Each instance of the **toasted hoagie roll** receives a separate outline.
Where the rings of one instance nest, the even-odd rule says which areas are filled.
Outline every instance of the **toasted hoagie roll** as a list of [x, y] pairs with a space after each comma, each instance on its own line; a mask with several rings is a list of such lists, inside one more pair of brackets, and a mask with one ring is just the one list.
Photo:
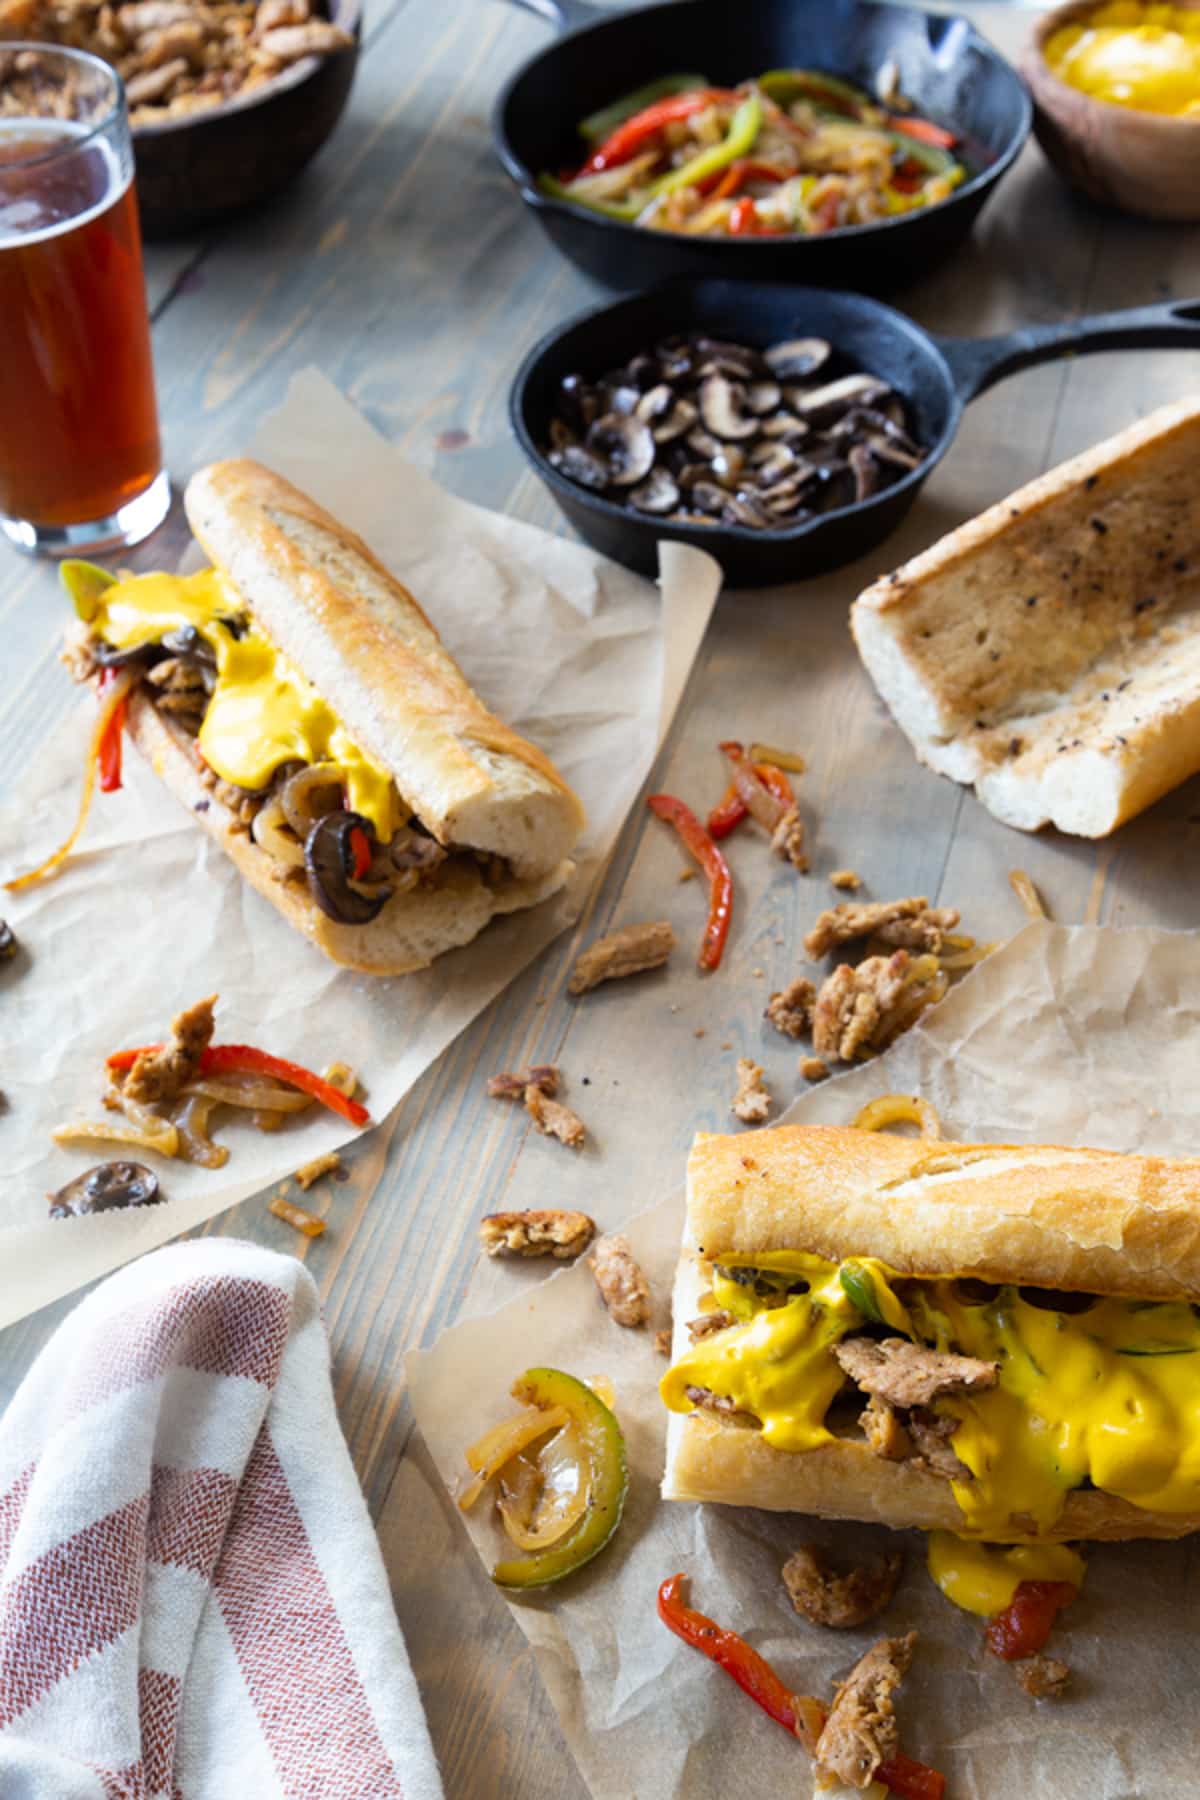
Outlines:
[[128, 735], [260, 894], [335, 961], [373, 974], [404, 973], [475, 937], [492, 916], [533, 905], [562, 885], [583, 820], [581, 804], [544, 754], [497, 719], [474, 693], [416, 600], [353, 533], [279, 476], [251, 461], [230, 461], [203, 468], [186, 487], [185, 506], [191, 527], [215, 566], [198, 576], [134, 576], [108, 586], [79, 579], [74, 589], [82, 621], [68, 649], [75, 672], [99, 686], [113, 667], [137, 671], [126, 714]]
[[1200, 1525], [1200, 1159], [1174, 1161], [1080, 1149], [933, 1142], [832, 1127], [786, 1127], [733, 1137], [699, 1135], [689, 1160], [687, 1229], [675, 1289], [672, 1364], [661, 1384], [670, 1418], [663, 1495], [950, 1531], [996, 1543], [1183, 1536]]

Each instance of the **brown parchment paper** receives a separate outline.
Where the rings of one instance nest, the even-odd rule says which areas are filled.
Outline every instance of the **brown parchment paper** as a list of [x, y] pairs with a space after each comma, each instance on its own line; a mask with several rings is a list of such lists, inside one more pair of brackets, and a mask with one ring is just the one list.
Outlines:
[[[447, 1332], [432, 1351], [409, 1356], [414, 1412], [446, 1487], [460, 1480], [463, 1447], [508, 1409], [507, 1385], [519, 1370], [538, 1362], [613, 1379], [633, 1472], [628, 1508], [618, 1537], [595, 1563], [555, 1591], [509, 1604], [532, 1645], [570, 1747], [596, 1800], [724, 1800], [733, 1793], [807, 1795], [813, 1791], [808, 1758], [722, 1675], [658, 1623], [653, 1602], [659, 1582], [678, 1569], [691, 1575], [693, 1604], [751, 1638], [795, 1689], [829, 1697], [831, 1684], [882, 1631], [918, 1628], [921, 1645], [899, 1702], [904, 1748], [948, 1774], [947, 1800], [1183, 1800], [1200, 1792], [1195, 1694], [1199, 1678], [1200, 1560], [1195, 1542], [1096, 1547], [1082, 1595], [1062, 1620], [1051, 1647], [1075, 1672], [1069, 1698], [1035, 1704], [1018, 1689], [1013, 1671], [982, 1652], [982, 1623], [947, 1604], [925, 1575], [921, 1535], [743, 1510], [664, 1503], [658, 1499], [666, 1424], [655, 1386], [665, 1366], [648, 1333], [623, 1331], [609, 1323], [582, 1264]], [[1044, 1141], [1183, 1154], [1200, 1148], [1200, 942], [1195, 935], [1031, 925], [974, 971], [924, 1022], [877, 1062], [809, 1091], [781, 1117], [794, 1122], [848, 1122], [869, 1098], [888, 1091], [922, 1092], [938, 1106], [947, 1136], [998, 1141]], [[907, 1553], [903, 1583], [886, 1617], [861, 1632], [825, 1632], [794, 1615], [778, 1577], [782, 1562], [797, 1545], [810, 1541], [848, 1558], [868, 1556], [899, 1540]], [[628, 1231], [664, 1318], [684, 1215], [681, 1191], [631, 1221]], [[489, 1568], [503, 1540], [482, 1505], [463, 1523]]]
[[[474, 685], [494, 710], [545, 749], [582, 797], [589, 817], [569, 889], [538, 908], [492, 922], [478, 940], [412, 976], [380, 980], [341, 971], [308, 944], [256, 893], [131, 750], [121, 792], [97, 798], [79, 849], [56, 880], [3, 901], [23, 951], [3, 972], [0, 1016], [0, 1326], [228, 1207], [355, 1135], [353, 1128], [318, 1109], [275, 1135], [220, 1123], [216, 1134], [233, 1152], [219, 1172], [156, 1161], [170, 1203], [120, 1214], [49, 1222], [44, 1197], [82, 1169], [121, 1151], [97, 1145], [53, 1146], [50, 1130], [66, 1117], [102, 1117], [103, 1055], [119, 1045], [157, 1040], [180, 1005], [219, 991], [218, 1041], [248, 1042], [319, 1068], [338, 1056], [359, 1069], [374, 1120], [381, 1121], [449, 1042], [574, 918], [646, 773], [677, 704], [719, 590], [720, 570], [711, 557], [683, 546], [664, 545], [659, 590], [581, 545], [454, 499], [389, 446], [323, 376], [311, 369], [294, 378], [281, 408], [265, 420], [248, 452], [289, 477], [359, 532], [419, 597]], [[36, 751], [27, 776], [0, 814], [0, 870], [25, 869], [62, 839], [74, 815], [92, 708], [86, 704]]]

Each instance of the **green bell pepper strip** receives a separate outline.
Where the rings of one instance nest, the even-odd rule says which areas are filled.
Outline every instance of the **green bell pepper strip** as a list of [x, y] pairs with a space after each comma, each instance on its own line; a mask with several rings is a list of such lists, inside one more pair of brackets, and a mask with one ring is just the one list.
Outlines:
[[947, 174], [960, 166], [956, 158], [948, 151], [887, 129], [884, 133], [896, 149], [899, 162], [908, 161], [914, 162], [931, 174]]
[[628, 1488], [628, 1470], [623, 1436], [614, 1414], [592, 1390], [573, 1376], [554, 1369], [536, 1368], [527, 1371], [513, 1385], [512, 1392], [517, 1401], [546, 1408], [561, 1405], [568, 1411], [582, 1447], [586, 1465], [583, 1474], [589, 1501], [581, 1520], [559, 1542], [535, 1554], [498, 1563], [492, 1571], [492, 1580], [502, 1587], [522, 1589], [538, 1587], [560, 1580], [582, 1566], [606, 1547], [620, 1521]]
[[869, 96], [849, 83], [824, 72], [799, 69], [780, 69], [769, 71], [757, 79], [757, 87], [779, 105], [786, 106], [797, 98], [832, 101], [834, 110], [845, 118], [847, 105], [853, 109], [852, 117], [859, 117], [864, 104], [871, 104]]
[[99, 566], [81, 559], [66, 559], [60, 566], [60, 579], [81, 621], [89, 624], [98, 611], [98, 597], [104, 589], [116, 583], [117, 577]]
[[582, 194], [574, 192], [568, 185], [548, 173], [541, 173], [537, 179], [538, 189], [548, 197], [575, 205], [609, 218], [624, 222], [634, 222], [647, 203], [645, 197], [636, 202], [622, 201], [607, 201], [586, 197]]
[[846, 1296], [867, 1321], [877, 1324], [884, 1324], [884, 1317], [878, 1301], [874, 1282], [869, 1272], [856, 1262], [848, 1261], [841, 1265], [838, 1272], [840, 1284]]
[[749, 152], [757, 139], [763, 120], [762, 104], [758, 94], [752, 93], [738, 107], [731, 117], [728, 132], [723, 140], [682, 165], [657, 178], [645, 188], [637, 202], [607, 202], [585, 198], [547, 172], [539, 175], [537, 184], [541, 192], [552, 198], [569, 202], [613, 219], [632, 223], [653, 200], [688, 186], [699, 184]]
[[579, 134], [590, 144], [597, 144], [609, 136], [617, 127], [652, 103], [663, 97], [696, 89], [704, 89], [711, 85], [703, 75], [687, 73], [668, 75], [637, 90], [607, 107], [588, 116], [578, 126]]
[[702, 182], [723, 170], [738, 158], [747, 155], [756, 141], [763, 123], [763, 109], [758, 93], [751, 93], [737, 108], [731, 117], [726, 137], [720, 142], [652, 183], [650, 198], [656, 198]]

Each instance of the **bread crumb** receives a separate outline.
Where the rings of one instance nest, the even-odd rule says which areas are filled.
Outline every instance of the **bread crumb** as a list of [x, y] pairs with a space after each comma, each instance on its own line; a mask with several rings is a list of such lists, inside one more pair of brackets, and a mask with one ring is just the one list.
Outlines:
[[805, 1080], [812, 1082], [823, 1080], [829, 1076], [830, 1070], [827, 1064], [819, 1057], [806, 1056], [799, 1062], [799, 1071]]
[[669, 1359], [671, 1355], [672, 1343], [672, 1334], [669, 1328], [662, 1328], [655, 1333], [654, 1342], [655, 1351], [660, 1355]]
[[693, 1035], [697, 1038], [703, 1038], [706, 1034], [706, 1028], [702, 1026], [695, 1028]]
[[294, 1178], [303, 1190], [308, 1191], [318, 1179], [341, 1169], [340, 1154], [336, 1151], [329, 1151], [298, 1168], [294, 1173]]
[[684, 867], [679, 872], [678, 879], [680, 883], [692, 881], [696, 878], [696, 870], [691, 867]]
[[757, 978], [762, 978], [766, 972], [760, 967], [755, 967], [752, 971], [752, 975]]
[[862, 879], [856, 871], [847, 868], [831, 871], [829, 878], [831, 885], [838, 889], [850, 891], [856, 891], [862, 887]]

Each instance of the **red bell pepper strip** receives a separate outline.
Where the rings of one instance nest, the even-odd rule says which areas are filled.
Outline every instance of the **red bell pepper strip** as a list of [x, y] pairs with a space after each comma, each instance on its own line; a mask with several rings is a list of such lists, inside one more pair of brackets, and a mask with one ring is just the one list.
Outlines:
[[[758, 1651], [733, 1631], [720, 1627], [711, 1618], [686, 1606], [681, 1591], [687, 1577], [676, 1573], [659, 1587], [657, 1605], [660, 1619], [678, 1636], [722, 1668], [769, 1716], [800, 1741], [812, 1755], [827, 1715], [824, 1705], [814, 1698], [792, 1693]], [[943, 1800], [946, 1779], [938, 1772], [899, 1753], [877, 1767], [874, 1776], [902, 1800]]]
[[812, 234], [819, 234], [837, 227], [840, 207], [840, 199], [837, 192], [827, 194], [812, 210], [813, 218]]
[[957, 144], [957, 137], [949, 131], [924, 118], [901, 115], [890, 115], [888, 121], [888, 128], [916, 141], [942, 149], [949, 149]]
[[721, 1667], [768, 1715], [812, 1751], [820, 1728], [813, 1730], [817, 1715], [825, 1713], [819, 1702], [791, 1693], [765, 1659], [738, 1634], [718, 1626], [711, 1618], [686, 1606], [681, 1593], [687, 1578], [680, 1572], [664, 1581], [658, 1591], [657, 1607], [660, 1619], [683, 1640]]
[[648, 797], [647, 803], [652, 811], [674, 827], [686, 847], [709, 878], [709, 913], [698, 961], [702, 968], [714, 970], [719, 966], [730, 924], [733, 896], [733, 879], [727, 863], [708, 833], [692, 811], [683, 802], [671, 795], [659, 794]]
[[349, 831], [349, 843], [354, 858], [353, 879], [360, 880], [368, 873], [372, 858], [372, 847], [367, 833], [362, 827], [356, 826]]
[[[270, 1077], [305, 1092], [325, 1106], [356, 1125], [366, 1125], [370, 1117], [367, 1108], [346, 1096], [316, 1073], [292, 1061], [274, 1056], [251, 1045], [210, 1045], [202, 1054], [198, 1067], [199, 1076], [232, 1072], [250, 1072]], [[129, 1070], [139, 1056], [159, 1050], [162, 1045], [149, 1045], [114, 1052], [106, 1060], [108, 1067], [115, 1071]]]
[[1044, 1647], [1059, 1611], [1070, 1604], [1078, 1592], [1071, 1583], [1033, 1580], [1020, 1582], [1008, 1607], [991, 1619], [985, 1632], [989, 1650], [1002, 1660], [1020, 1660], [1034, 1655]]
[[[113, 709], [106, 723], [97, 748], [97, 765], [100, 791], [106, 793], [119, 790], [122, 785], [122, 736], [127, 708], [127, 697], [123, 696]], [[102, 696], [112, 685], [116, 677], [116, 670], [104, 669], [100, 676], [99, 691]]]
[[947, 1779], [939, 1772], [898, 1752], [877, 1767], [874, 1778], [879, 1781], [901, 1800], [943, 1800]]
[[623, 123], [595, 150], [578, 171], [579, 176], [593, 174], [629, 161], [666, 125], [686, 119], [715, 102], [733, 100], [738, 97], [723, 89], [698, 89], [687, 93], [670, 96], [655, 102]]
[[759, 222], [757, 209], [752, 198], [744, 197], [735, 202], [729, 221], [729, 236], [755, 236]]
[[[738, 791], [737, 784], [733, 781], [717, 806], [709, 814], [707, 825], [710, 836], [716, 841], [730, 834], [746, 817], [748, 810]], [[786, 809], [795, 805], [795, 794], [785, 772], [771, 764], [757, 763], [750, 765], [754, 775], [763, 785]]]
[[787, 178], [787, 172], [769, 163], [750, 158], [738, 158], [726, 170], [710, 177], [697, 185], [697, 191], [704, 196], [718, 199], [730, 197], [747, 181], [754, 180], [778, 183]]

